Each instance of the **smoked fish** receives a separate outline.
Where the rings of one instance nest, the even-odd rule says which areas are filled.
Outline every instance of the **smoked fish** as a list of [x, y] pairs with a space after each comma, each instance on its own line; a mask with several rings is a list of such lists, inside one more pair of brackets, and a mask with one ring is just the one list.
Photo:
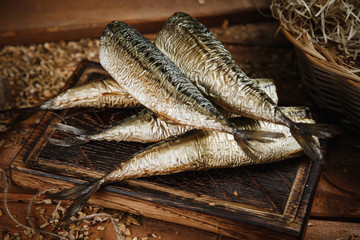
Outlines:
[[89, 107], [100, 108], [130, 108], [139, 107], [142, 105], [122, 88], [121, 88], [117, 82], [110, 78], [107, 79], [94, 81], [67, 89], [67, 90], [42, 104], [39, 108], [42, 109], [51, 109], [55, 110], [73, 108], [85, 108]]
[[238, 143], [250, 156], [254, 156], [252, 151], [249, 148], [248, 142], [253, 140], [260, 141], [268, 141], [273, 138], [282, 136], [282, 133], [240, 130], [233, 126], [218, 110], [180, 70], [173, 62], [147, 39], [136, 30], [124, 22], [114, 21], [107, 25], [100, 39], [99, 52], [100, 63], [104, 68], [119, 84], [122, 88], [137, 100], [144, 106], [159, 115], [173, 122], [195, 128], [226, 132], [232, 134]]
[[333, 125], [321, 124], [297, 123], [286, 117], [276, 103], [247, 76], [239, 67], [235, 62], [229, 52], [213, 34], [202, 24], [186, 13], [178, 12], [169, 18], [155, 40], [155, 45], [177, 65], [180, 69], [198, 88], [204, 95], [217, 105], [229, 111], [239, 115], [280, 124], [288, 127], [295, 138], [303, 148], [304, 151], [311, 159], [323, 161], [323, 153], [316, 143], [312, 135], [322, 138], [330, 138], [337, 134], [341, 133], [341, 129]]
[[[66, 147], [83, 144], [93, 140], [122, 141], [147, 142], [156, 142], [180, 135], [194, 128], [182, 125], [171, 122], [159, 116], [147, 109], [143, 109], [143, 110], [131, 116], [117, 122], [102, 129], [90, 132], [67, 125], [59, 123], [51, 126], [55, 129], [72, 135], [66, 139], [58, 139], [50, 138], [49, 142], [53, 144]], [[268, 79], [257, 79], [256, 84], [269, 94], [277, 102], [277, 95], [275, 86], [272, 80]], [[305, 109], [301, 107], [282, 107], [283, 111], [286, 111], [286, 114], [290, 114], [305, 117]], [[301, 115], [301, 111], [304, 113]]]
[[[65, 221], [81, 209], [92, 195], [103, 185], [128, 179], [157, 175], [163, 175], [186, 171], [201, 170], [233, 167], [274, 162], [301, 155], [302, 150], [300, 146], [292, 136], [289, 129], [285, 126], [277, 124], [240, 117], [231, 119], [232, 123], [240, 129], [262, 131], [275, 131], [283, 133], [283, 137], [278, 138], [274, 138], [272, 142], [266, 142], [252, 141], [251, 144], [258, 150], [253, 154], [256, 154], [256, 159], [249, 157], [237, 143], [232, 135], [227, 133], [207, 130], [192, 130], [179, 137], [157, 143], [137, 153], [127, 161], [123, 162], [112, 171], [101, 178], [97, 180], [70, 188], [48, 196], [57, 199], [67, 199], [74, 200], [72, 204], [66, 211], [61, 221]], [[297, 115], [296, 110], [292, 115], [292, 119], [300, 122], [309, 123], [315, 122], [308, 118], [303, 118], [304, 113], [301, 109]]]

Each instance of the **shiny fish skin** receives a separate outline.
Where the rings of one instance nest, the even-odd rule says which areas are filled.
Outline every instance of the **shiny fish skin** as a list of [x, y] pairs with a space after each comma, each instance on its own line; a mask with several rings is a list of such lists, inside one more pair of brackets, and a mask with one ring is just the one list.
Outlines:
[[256, 79], [252, 79], [253, 84], [263, 91], [264, 92], [271, 98], [273, 102], [277, 104], [279, 100], [278, 97], [275, 84], [274, 85], [274, 80], [269, 78], [254, 78]]
[[[60, 131], [66, 132], [73, 135], [69, 138], [63, 140], [50, 138], [49, 142], [55, 145], [67, 147], [86, 143], [92, 140], [123, 141], [146, 142], [156, 142], [180, 135], [192, 129], [191, 127], [176, 124], [159, 117], [148, 109], [144, 109], [138, 113], [97, 131], [93, 132], [87, 132], [81, 129], [78, 129], [74, 127], [62, 124], [57, 124], [52, 127]], [[307, 117], [305, 108], [301, 107], [282, 107], [281, 109], [288, 115], [299, 120], [306, 119]], [[277, 99], [276, 89], [272, 81], [268, 79], [257, 79], [257, 84], [262, 87], [275, 99]]]
[[[56, 110], [72, 108], [122, 108], [132, 108], [141, 107], [142, 105], [122, 88], [115, 80], [109, 78], [107, 79], [94, 81], [67, 89], [67, 90], [42, 104], [39, 108], [42, 109], [47, 109]], [[278, 100], [275, 86], [272, 79], [260, 78], [258, 79], [254, 79], [254, 84], [265, 91], [276, 103]]]
[[142, 106], [134, 98], [120, 87], [117, 82], [110, 78], [102, 80], [94, 81], [78, 86], [69, 89], [55, 97], [49, 100], [40, 106], [40, 109], [53, 109], [55, 110], [71, 108], [93, 107], [98, 108], [130, 108]]
[[187, 14], [183, 13], [177, 13], [168, 19], [161, 31], [159, 32], [155, 41], [155, 45], [171, 59], [189, 78], [201, 91], [205, 95], [218, 105], [230, 112], [248, 117], [252, 117], [256, 114], [257, 119], [265, 120], [277, 123], [275, 110], [276, 104], [262, 91], [253, 82], [237, 65], [230, 54], [221, 43], [207, 28]]
[[249, 140], [262, 140], [265, 138], [280, 136], [280, 134], [265, 132], [257, 132], [241, 131], [234, 127], [216, 108], [189, 80], [164, 54], [138, 32], [127, 24], [122, 22], [112, 21], [106, 28], [100, 39], [99, 52], [100, 63], [109, 74], [131, 95], [143, 105], [157, 114], [179, 124], [202, 129], [206, 129], [225, 132], [232, 134], [245, 151], [247, 149], [248, 155], [252, 154], [247, 146]]
[[67, 147], [86, 143], [92, 140], [122, 141], [128, 141], [148, 143], [157, 142], [182, 134], [194, 128], [170, 122], [166, 120], [147, 109], [145, 109], [135, 114], [97, 131], [93, 132], [89, 132], [66, 125], [62, 124], [57, 124], [52, 128], [72, 134], [73, 136], [68, 139], [62, 140], [50, 138], [49, 142], [55, 145]]
[[275, 102], [263, 91], [256, 86], [253, 82], [238, 66], [232, 58], [230, 54], [225, 48], [207, 28], [187, 14], [179, 12], [169, 18], [155, 40], [155, 45], [170, 58], [209, 99], [226, 110], [243, 116], [276, 123], [284, 125], [290, 128], [293, 135], [303, 148], [305, 152], [311, 159], [316, 160], [323, 161], [323, 154], [321, 150], [313, 139], [312, 135], [322, 138], [329, 138], [341, 133], [341, 129], [332, 125], [324, 124], [317, 124], [295, 123], [285, 116]]
[[[122, 163], [112, 171], [98, 180], [71, 188], [52, 195], [49, 197], [59, 199], [70, 199], [74, 200], [73, 204], [67, 209], [61, 221], [65, 221], [82, 208], [90, 197], [102, 186], [112, 182], [116, 182], [126, 179], [157, 175], [169, 174], [184, 171], [243, 166], [251, 164], [259, 164], [279, 161], [291, 157], [297, 156], [301, 154], [301, 148], [291, 134], [288, 128], [284, 126], [271, 123], [242, 118], [238, 118], [233, 120], [237, 127], [245, 130], [274, 131], [280, 131], [284, 133], [284, 137], [275, 139], [273, 142], [264, 143], [252, 141], [258, 151], [254, 154], [258, 155], [256, 159], [250, 158], [238, 145], [232, 135], [226, 133], [204, 130], [193, 130], [178, 138], [167, 141], [163, 141], [148, 148], [136, 154], [127, 161]], [[314, 122], [310, 119], [302, 119], [303, 122]]]

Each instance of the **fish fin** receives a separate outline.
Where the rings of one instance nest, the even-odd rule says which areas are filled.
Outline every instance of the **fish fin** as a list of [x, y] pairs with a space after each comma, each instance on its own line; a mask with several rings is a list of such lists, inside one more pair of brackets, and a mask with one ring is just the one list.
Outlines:
[[281, 138], [285, 136], [283, 133], [270, 131], [248, 131], [248, 137], [249, 135], [251, 139], [250, 140], [254, 141], [258, 141], [264, 143], [268, 143], [273, 141], [273, 139], [277, 138]]
[[76, 128], [76, 127], [65, 124], [59, 123], [55, 123], [57, 124], [51, 124], [51, 127], [54, 129], [67, 133], [75, 135], [83, 135], [87, 134], [87, 131], [82, 129]]
[[293, 136], [297, 141], [302, 148], [305, 154], [310, 158], [315, 161], [320, 161], [324, 164], [324, 156], [322, 152], [318, 142], [315, 137], [322, 139], [330, 138], [340, 134], [344, 131], [339, 127], [334, 125], [328, 124], [319, 124], [299, 123], [291, 122], [290, 129]]
[[87, 131], [68, 125], [60, 123], [56, 123], [51, 125], [52, 128], [57, 130], [60, 131], [71, 134], [73, 136], [71, 136], [67, 139], [58, 139], [50, 138], [49, 141], [51, 144], [59, 146], [68, 147], [84, 144], [90, 141], [91, 140], [86, 137]]
[[293, 133], [293, 136], [297, 141], [302, 148], [304, 152], [311, 160], [315, 161], [319, 161], [322, 163], [324, 163], [324, 153], [322, 152], [320, 147], [318, 143], [314, 137], [312, 135], [308, 134], [301, 134]]
[[49, 138], [48, 142], [53, 145], [65, 147], [70, 147], [84, 144], [90, 141], [89, 139], [81, 139], [77, 138], [61, 139]]
[[329, 124], [321, 124], [301, 123], [296, 123], [297, 129], [299, 129], [295, 131], [300, 132], [302, 132], [310, 134], [315, 136], [321, 139], [331, 138], [337, 135], [339, 135], [343, 133], [343, 129], [335, 125]]
[[259, 131], [239, 130], [235, 130], [235, 133], [234, 137], [238, 144], [247, 155], [249, 157], [252, 159], [257, 159], [253, 152], [256, 151], [250, 146], [248, 142], [251, 141], [257, 141], [265, 143], [269, 142], [273, 142], [272, 141], [273, 138], [277, 138], [284, 137], [283, 133], [268, 131]]
[[70, 188], [54, 194], [49, 194], [48, 197], [50, 198], [62, 200], [65, 199], [74, 200], [72, 204], [66, 210], [64, 214], [60, 220], [59, 219], [59, 224], [64, 222], [74, 215], [80, 210], [84, 207], [88, 200], [100, 187], [103, 183], [102, 179], [96, 181], [83, 184]]
[[256, 160], [259, 158], [254, 154], [255, 150], [255, 149], [252, 148], [247, 141], [245, 141], [242, 139], [238, 139], [235, 137], [236, 142], [237, 142], [240, 147], [244, 152], [250, 159]]

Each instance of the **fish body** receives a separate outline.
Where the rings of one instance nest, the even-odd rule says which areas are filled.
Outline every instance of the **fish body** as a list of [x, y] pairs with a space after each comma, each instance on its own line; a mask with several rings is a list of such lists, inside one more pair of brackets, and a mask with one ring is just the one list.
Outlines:
[[249, 78], [237, 65], [229, 52], [213, 34], [202, 24], [190, 16], [184, 13], [177, 13], [168, 19], [161, 31], [159, 32], [155, 41], [155, 45], [171, 59], [189, 78], [201, 91], [205, 95], [218, 105], [230, 112], [248, 117], [252, 117], [256, 114], [258, 119], [277, 122], [275, 113], [276, 103]]
[[[39, 108], [42, 109], [49, 109], [56, 110], [72, 108], [132, 108], [141, 107], [142, 105], [122, 88], [116, 81], [111, 78], [109, 78], [102, 80], [97, 80], [68, 89], [62, 93], [42, 104]], [[276, 103], [278, 100], [276, 92], [276, 87], [272, 79], [261, 78], [257, 79], [254, 79], [254, 84], [265, 91]]]
[[52, 128], [72, 134], [70, 138], [62, 140], [50, 138], [49, 142], [55, 145], [63, 146], [67, 147], [86, 143], [93, 140], [98, 141], [106, 140], [109, 141], [128, 141], [148, 143], [156, 142], [180, 135], [194, 128], [184, 125], [180, 125], [172, 122], [157, 115], [148, 109], [145, 109], [141, 111], [104, 128], [93, 132], [89, 132], [70, 126], [63, 124], [57, 124]]
[[[119, 121], [102, 129], [97, 130], [93, 132], [90, 132], [67, 125], [63, 124], [58, 124], [51, 126], [56, 129], [71, 134], [71, 137], [64, 139], [55, 139], [51, 138], [49, 142], [56, 145], [67, 147], [86, 143], [92, 140], [123, 141], [146, 142], [156, 142], [180, 135], [194, 128], [191, 127], [177, 124], [172, 122], [157, 115], [148, 109], [145, 109], [133, 115]], [[277, 99], [276, 88], [271, 79], [256, 79], [257, 83], [260, 87], [264, 88], [273, 99]], [[302, 107], [282, 107], [286, 114], [299, 119], [306, 118], [306, 109]]]
[[110, 78], [107, 79], [94, 81], [71, 88], [62, 93], [55, 97], [47, 101], [39, 107], [42, 109], [53, 109], [55, 110], [71, 108], [93, 107], [100, 108], [129, 108], [138, 107], [142, 105], [122, 88], [121, 88], [117, 82]]
[[175, 65], [174, 63], [148, 40], [137, 31], [124, 22], [112, 21], [106, 28], [100, 39], [99, 52], [100, 63], [104, 68], [126, 91], [143, 105], [157, 114], [173, 122], [183, 125], [200, 129], [206, 129], [225, 132], [233, 134], [239, 145], [248, 150], [248, 155], [252, 154], [248, 147], [248, 140], [261, 140], [268, 137], [275, 137], [277, 133], [263, 132], [257, 132], [241, 131], [234, 127], [198, 89]]
[[[74, 200], [72, 206], [68, 208], [62, 220], [65, 221], [82, 208], [90, 197], [95, 192], [102, 186], [109, 183], [123, 180], [148, 176], [170, 174], [184, 171], [243, 166], [251, 164], [257, 164], [273, 162], [300, 155], [302, 150], [300, 146], [292, 136], [288, 128], [284, 126], [267, 122], [244, 118], [234, 118], [231, 122], [240, 129], [246, 130], [267, 131], [277, 131], [281, 132], [285, 135], [280, 138], [276, 138], [271, 142], [264, 143], [255, 141], [251, 142], [257, 150], [256, 155], [256, 159], [249, 157], [237, 143], [232, 135], [227, 133], [205, 130], [193, 130], [184, 134], [177, 138], [160, 142], [151, 146], [136, 154], [127, 161], [122, 163], [112, 171], [101, 178], [92, 182], [77, 186], [60, 192], [49, 197], [60, 199], [70, 199]], [[310, 123], [314, 121], [307, 118], [302, 118], [303, 111], [300, 111], [295, 120]]]
[[215, 103], [230, 112], [243, 116], [271, 122], [281, 124], [290, 128], [293, 135], [301, 145], [308, 156], [315, 160], [319, 160], [323, 161], [323, 154], [312, 137], [312, 135], [322, 138], [329, 138], [341, 132], [339, 128], [329, 125], [295, 123], [284, 114], [274, 101], [245, 74], [234, 61], [229, 52], [213, 34], [202, 24], [187, 14], [179, 12], [169, 18], [155, 40], [155, 45], [171, 59], [189, 78], [201, 91], [201, 92]]
[[274, 80], [269, 78], [254, 78], [253, 80], [252, 78], [253, 85], [256, 86], [264, 92], [267, 96], [271, 98], [273, 102], [277, 104], [279, 100], [278, 97], [277, 93], [276, 86], [274, 83]]

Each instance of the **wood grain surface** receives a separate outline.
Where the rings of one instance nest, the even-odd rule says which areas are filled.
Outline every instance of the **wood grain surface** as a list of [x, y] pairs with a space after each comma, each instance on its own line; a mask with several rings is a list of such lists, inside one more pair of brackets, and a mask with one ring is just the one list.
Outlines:
[[[2, 1], [0, 9], [0, 44], [10, 44], [38, 42], [53, 40], [75, 39], [81, 37], [98, 37], [102, 30], [101, 24], [107, 24], [104, 19], [109, 16], [106, 21], [128, 17], [129, 21], [143, 32], [149, 32], [148, 36], [153, 39], [157, 30], [173, 9], [176, 4], [184, 4], [181, 0], [170, 4], [165, 1], [156, 1], [170, 10], [168, 14], [159, 15], [157, 11], [148, 11], [136, 1], [132, 1], [137, 6], [136, 10], [127, 8], [124, 12], [119, 6], [115, 15], [98, 14], [108, 12], [100, 5], [89, 0], [89, 7], [78, 2], [63, 1], [59, 2], [51, 1], [21, 1], [21, 3], [12, 1]], [[186, 1], [184, 10], [203, 19], [208, 26], [214, 25], [221, 26], [226, 18], [232, 16], [229, 27], [217, 27], [217, 37], [226, 43], [248, 45], [253, 47], [227, 46], [237, 62], [251, 77], [271, 77], [275, 79], [278, 90], [278, 94], [282, 103], [303, 104], [311, 105], [311, 101], [299, 83], [299, 76], [295, 73], [296, 61], [294, 53], [289, 48], [289, 43], [272, 38], [277, 27], [275, 23], [262, 23], [250, 25], [251, 31], [243, 25], [231, 26], [235, 22], [248, 22], [260, 19], [264, 19], [256, 12], [256, 16], [249, 16], [245, 11], [254, 12], [256, 8], [255, 1], [233, 1], [241, 4], [245, 2], [243, 6], [238, 5], [234, 8], [230, 1], [223, 6], [217, 1]], [[359, 225], [360, 214], [359, 210], [360, 182], [358, 175], [360, 168], [358, 159], [360, 155], [360, 139], [359, 135], [347, 130], [345, 135], [330, 142], [328, 157], [331, 161], [327, 161], [322, 169], [322, 173], [311, 209], [311, 214], [308, 227], [304, 231], [304, 239], [359, 239], [360, 234]], [[233, 238], [166, 221], [141, 216], [142, 226], [130, 226], [131, 232], [130, 239], [134, 237], [148, 239], [169, 239], [176, 240], [185, 239], [200, 240], [204, 239], [219, 240], [229, 240]], [[0, 140], [5, 140], [5, 144], [0, 147], [0, 165], [1, 169], [7, 169], [10, 163], [21, 148], [25, 138], [21, 132], [25, 129], [32, 129], [44, 112], [38, 112], [29, 119], [16, 125], [6, 133], [0, 133]], [[11, 182], [8, 197], [10, 209], [22, 223], [26, 223], [26, 211], [27, 205], [38, 191], [27, 188], [20, 187]], [[11, 234], [20, 233], [23, 239], [37, 239], [36, 237], [30, 238], [24, 234], [24, 229], [14, 224], [6, 212], [4, 205], [4, 193], [0, 191], [0, 238], [4, 237], [7, 232]], [[111, 226], [107, 221], [105, 231], [99, 231], [93, 226], [91, 240], [100, 237], [104, 239], [115, 239], [115, 235]], [[314, 112], [321, 112], [322, 118], [328, 121], [332, 121], [338, 117], [316, 108]], [[41, 206], [45, 211], [50, 212], [55, 208], [54, 204]], [[230, 13], [223, 10], [231, 5]], [[262, 10], [262, 1], [256, 1]], [[212, 3], [212, 9], [203, 10]], [[149, 233], [156, 233], [157, 238], [152, 237]], [[14, 139], [20, 139], [19, 143], [14, 143]], [[96, 20], [89, 24], [88, 19]], [[267, 1], [264, 6], [271, 2]], [[138, 19], [142, 17], [147, 20]]]
[[125, 1], [118, 1], [104, 0], [100, 2], [93, 0], [86, 1], [82, 0], [78, 1], [69, 1], [43, 0], [35, 1], [25, 0], [20, 3], [13, 1], [2, 1], [0, 9], [0, 45], [75, 39], [89, 37], [99, 37], [107, 24], [114, 20], [119, 20], [124, 21], [131, 25], [143, 33], [153, 33], [160, 30], [165, 20], [177, 11], [183, 11], [197, 18], [208, 26], [221, 25], [224, 18], [228, 19], [231, 23], [252, 22], [263, 18], [258, 13], [258, 9], [269, 14], [268, 8], [271, 1], [267, 0], [257, 0], [256, 2], [251, 0], [210, 0], [212, 1], [182, 0], [169, 1], [163, 0], [157, 1], [147, 0]]
[[[308, 218], [310, 206], [320, 171], [320, 163], [312, 163], [306, 156], [277, 163], [245, 167], [173, 174], [168, 176], [156, 176], [132, 180], [127, 180], [115, 185], [107, 186], [90, 200], [103, 206], [132, 212], [154, 218], [183, 224], [239, 239], [246, 237], [257, 237], [297, 239], [302, 237]], [[20, 186], [41, 190], [55, 187], [62, 189], [81, 183], [82, 179], [89, 180], [98, 178], [149, 145], [131, 142], [93, 141], [80, 146], [68, 147], [58, 147], [47, 142], [50, 137], [59, 138], [69, 137], [53, 130], [50, 125], [59, 121], [63, 121], [72, 126], [87, 130], [96, 130], [114, 123], [127, 116], [134, 114], [137, 110], [127, 109], [73, 109], [59, 112], [55, 115], [50, 111], [44, 113], [40, 122], [10, 166], [12, 181]], [[69, 81], [68, 86], [104, 78], [99, 72], [100, 65], [84, 60]]]

